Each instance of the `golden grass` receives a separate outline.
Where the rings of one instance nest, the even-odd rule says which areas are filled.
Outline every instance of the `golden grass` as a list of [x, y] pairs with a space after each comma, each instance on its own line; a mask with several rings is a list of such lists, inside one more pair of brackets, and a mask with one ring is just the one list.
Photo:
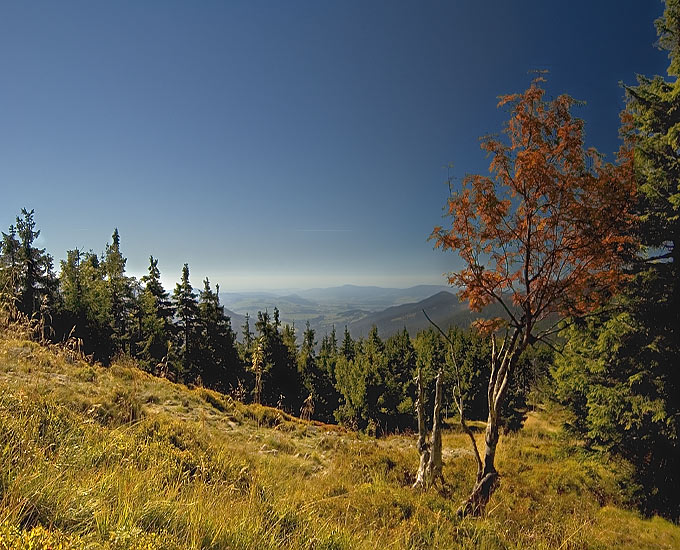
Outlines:
[[474, 463], [466, 436], [451, 429], [444, 436], [446, 491], [422, 493], [410, 489], [418, 459], [413, 436], [393, 436], [378, 440], [331, 426], [301, 421], [273, 408], [239, 403], [218, 393], [200, 388], [192, 389], [150, 376], [126, 363], [106, 369], [6, 335], [0, 341], [0, 548], [43, 550], [60, 548], [115, 549], [374, 549], [378, 548], [581, 549], [680, 547], [680, 528], [658, 519], [645, 520], [624, 509], [619, 483], [626, 480], [619, 465], [587, 454], [559, 430], [559, 411], [532, 412], [522, 433], [501, 438], [497, 463], [503, 479], [485, 518], [459, 520], [454, 513], [473, 483]]

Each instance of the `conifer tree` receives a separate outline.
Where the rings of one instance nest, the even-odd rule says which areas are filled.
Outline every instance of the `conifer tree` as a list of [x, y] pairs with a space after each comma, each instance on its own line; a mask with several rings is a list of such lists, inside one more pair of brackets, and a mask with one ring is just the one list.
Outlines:
[[2, 242], [0, 242], [0, 304], [9, 307], [12, 314], [15, 310], [18, 293], [19, 275], [19, 262], [18, 257], [20, 244], [16, 234], [16, 229], [14, 225], [10, 225], [8, 233], [2, 232]]
[[177, 319], [178, 335], [177, 353], [181, 364], [181, 371], [180, 375], [185, 381], [194, 382], [199, 374], [198, 362], [200, 327], [198, 326], [199, 312], [197, 298], [189, 279], [189, 265], [185, 263], [182, 270], [181, 282], [177, 283], [173, 295], [173, 302]]
[[47, 308], [51, 309], [54, 303], [57, 281], [53, 271], [52, 257], [43, 249], [36, 248], [34, 244], [41, 231], [35, 229], [34, 210], [28, 211], [24, 208], [16, 219], [16, 225], [10, 227], [8, 234], [3, 233], [1, 266], [2, 264], [2, 278], [0, 282], [7, 297], [19, 311], [30, 317], [39, 314]]
[[391, 415], [387, 414], [385, 420], [385, 429], [389, 431], [400, 430], [416, 427], [413, 413], [414, 409], [414, 402], [413, 398], [415, 394], [414, 379], [416, 368], [416, 354], [406, 327], [402, 331], [388, 338], [385, 344], [386, 364], [386, 372], [383, 377], [385, 381], [384, 386], [384, 392], [382, 397], [383, 407], [386, 411], [392, 411]]
[[355, 356], [355, 344], [352, 338], [348, 329], [347, 325], [345, 325], [342, 346], [342, 353], [345, 358], [349, 361], [353, 360]]
[[70, 336], [82, 339], [83, 351], [87, 354], [93, 354], [95, 359], [107, 364], [113, 352], [111, 320], [105, 276], [96, 254], [89, 252], [84, 253], [77, 249], [67, 251], [67, 259], [61, 261], [59, 281], [60, 300], [59, 323], [57, 338], [61, 339]]
[[133, 298], [131, 281], [125, 274], [126, 259], [122, 254], [120, 248], [120, 236], [117, 228], [115, 228], [112, 237], [112, 244], [107, 244], [102, 264], [106, 277], [108, 291], [111, 320], [115, 346], [118, 351], [129, 351], [129, 317]]
[[199, 309], [199, 317], [202, 329], [201, 348], [201, 376], [206, 386], [223, 391], [236, 388], [241, 378], [241, 366], [236, 347], [236, 338], [231, 326], [231, 319], [224, 314], [224, 309], [219, 300], [219, 285], [216, 286], [216, 291], [212, 291], [208, 277], [204, 281], [204, 289], [200, 292]]
[[304, 390], [313, 405], [314, 412], [313, 417], [327, 422], [333, 418], [333, 413], [338, 404], [332, 376], [328, 369], [328, 363], [331, 359], [333, 345], [328, 337], [324, 337], [323, 352], [326, 369], [322, 367], [322, 357], [316, 355], [315, 331], [310, 326], [309, 321], [307, 321], [298, 357], [298, 367]]
[[301, 387], [296, 362], [297, 350], [294, 327], [286, 324], [283, 333], [279, 330], [281, 323], [279, 318], [278, 309], [275, 308], [273, 321], [267, 311], [258, 313], [258, 319], [256, 323], [256, 329], [259, 334], [259, 342], [262, 347], [263, 360], [262, 389], [262, 402], [273, 406], [280, 403], [289, 411], [297, 413], [301, 405], [300, 391]]
[[635, 467], [635, 478], [641, 489], [638, 496], [640, 507], [645, 513], [657, 513], [676, 520], [680, 519], [680, 495], [677, 490], [680, 479], [680, 351], [680, 283], [678, 241], [680, 237], [680, 138], [678, 131], [680, 99], [680, 0], [667, 0], [663, 17], [656, 21], [660, 47], [668, 51], [670, 62], [666, 77], [638, 76], [638, 85], [626, 87], [627, 105], [622, 117], [624, 136], [634, 148], [634, 163], [638, 197], [636, 234], [643, 248], [631, 261], [633, 279], [624, 292], [600, 318], [593, 318], [570, 329], [566, 349], [556, 357], [557, 367], [554, 372], [558, 395], [575, 415], [570, 424], [592, 444], [609, 450], [629, 460]]
[[141, 282], [144, 286], [140, 296], [141, 322], [140, 359], [148, 370], [153, 372], [157, 370], [166, 371], [170, 362], [172, 362], [171, 354], [173, 334], [173, 309], [168, 292], [164, 289], [160, 280], [160, 272], [157, 259], [150, 255], [149, 260], [148, 274], [141, 278]]
[[252, 351], [253, 341], [253, 337], [254, 335], [250, 328], [250, 320], [249, 315], [250, 314], [246, 313], [244, 323], [241, 328], [242, 332], [242, 339], [241, 344], [239, 349], [241, 358], [244, 364], [250, 364], [250, 355]]

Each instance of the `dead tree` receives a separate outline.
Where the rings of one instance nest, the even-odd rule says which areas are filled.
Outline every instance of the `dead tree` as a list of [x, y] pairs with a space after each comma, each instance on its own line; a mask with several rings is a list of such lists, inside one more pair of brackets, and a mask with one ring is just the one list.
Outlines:
[[420, 456], [420, 463], [415, 482], [412, 488], [426, 489], [438, 482], [443, 485], [444, 481], [442, 470], [443, 466], [442, 455], [441, 418], [442, 384], [443, 370], [439, 370], [436, 378], [435, 389], [435, 400], [433, 410], [433, 421], [432, 432], [428, 438], [424, 408], [424, 395], [422, 369], [420, 369], [416, 380], [418, 391], [418, 398], [416, 402], [416, 408], [418, 419], [419, 436], [418, 441], [418, 449]]

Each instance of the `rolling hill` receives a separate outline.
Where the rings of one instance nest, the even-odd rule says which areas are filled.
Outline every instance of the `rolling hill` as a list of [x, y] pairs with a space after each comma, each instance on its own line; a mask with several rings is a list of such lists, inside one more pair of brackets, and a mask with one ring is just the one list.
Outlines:
[[376, 326], [381, 337], [385, 338], [405, 328], [413, 336], [418, 332], [431, 326], [424, 314], [423, 310], [429, 315], [432, 320], [444, 330], [452, 326], [467, 328], [474, 320], [483, 316], [503, 316], [502, 309], [498, 306], [489, 306], [481, 313], [471, 312], [466, 303], [460, 302], [457, 296], [447, 291], [442, 291], [422, 301], [391, 307], [379, 312], [370, 314], [357, 321], [351, 323], [348, 327], [353, 337], [361, 337], [366, 336], [373, 326]]

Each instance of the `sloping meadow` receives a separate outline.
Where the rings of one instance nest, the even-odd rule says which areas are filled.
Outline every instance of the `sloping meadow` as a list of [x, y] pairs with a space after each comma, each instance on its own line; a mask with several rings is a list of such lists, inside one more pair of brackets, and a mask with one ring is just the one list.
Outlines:
[[444, 435], [445, 489], [421, 493], [411, 489], [418, 461], [414, 435], [400, 435], [377, 440], [336, 427], [305, 422], [272, 408], [243, 404], [207, 389], [187, 387], [147, 375], [130, 363], [118, 363], [106, 369], [31, 342], [5, 336], [0, 341], [0, 549], [199, 549], [552, 548], [680, 548], [680, 528], [659, 519], [644, 520], [622, 507], [627, 498], [625, 467], [588, 454], [559, 429], [559, 411], [532, 412], [523, 431], [500, 439], [499, 460], [502, 482], [484, 519], [457, 519], [455, 511], [473, 484], [475, 464], [464, 436], [451, 429]]

